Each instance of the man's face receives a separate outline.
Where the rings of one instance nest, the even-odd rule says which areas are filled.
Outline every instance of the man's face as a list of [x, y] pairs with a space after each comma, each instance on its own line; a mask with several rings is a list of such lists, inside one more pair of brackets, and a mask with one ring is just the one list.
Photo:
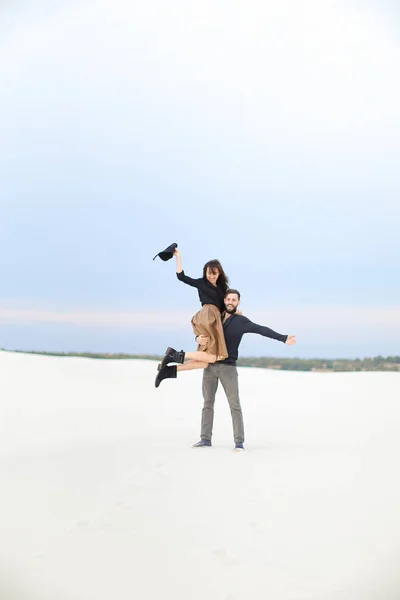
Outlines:
[[231, 314], [235, 313], [240, 302], [237, 294], [231, 293], [225, 297], [224, 301], [227, 313]]

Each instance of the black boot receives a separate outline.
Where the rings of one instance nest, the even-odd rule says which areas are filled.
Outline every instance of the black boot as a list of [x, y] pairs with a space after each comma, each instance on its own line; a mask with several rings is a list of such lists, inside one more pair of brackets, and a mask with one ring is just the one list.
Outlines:
[[158, 372], [155, 381], [155, 387], [158, 388], [162, 380], [168, 378], [176, 378], [177, 376], [177, 365], [161, 367], [161, 363], [158, 366]]
[[161, 368], [163, 368], [167, 365], [171, 363], [178, 363], [182, 364], [184, 361], [185, 355], [186, 354], [182, 351], [179, 352], [174, 349], [170, 347], [168, 347], [166, 351], [165, 355], [161, 363]]

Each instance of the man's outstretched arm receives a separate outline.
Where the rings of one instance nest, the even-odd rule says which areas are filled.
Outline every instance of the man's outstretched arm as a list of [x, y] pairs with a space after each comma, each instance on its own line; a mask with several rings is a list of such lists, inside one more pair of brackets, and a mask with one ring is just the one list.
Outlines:
[[268, 338], [277, 340], [282, 342], [288, 345], [294, 345], [296, 342], [295, 335], [287, 335], [278, 333], [268, 327], [257, 324], [252, 322], [246, 318], [245, 329], [246, 327], [246, 333], [256, 333]]

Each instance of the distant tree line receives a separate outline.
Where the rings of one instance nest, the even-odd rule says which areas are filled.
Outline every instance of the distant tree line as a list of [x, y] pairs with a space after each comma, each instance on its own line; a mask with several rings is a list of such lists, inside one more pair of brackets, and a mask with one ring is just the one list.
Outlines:
[[[400, 371], [400, 356], [392, 356], [384, 357], [379, 355], [375, 357], [368, 357], [361, 359], [311, 359], [289, 358], [251, 357], [245, 357], [238, 360], [237, 366], [259, 368], [266, 368], [280, 370], [305, 371], [328, 372], [367, 371]], [[14, 352], [49, 356], [70, 357], [83, 357], [95, 359], [111, 359], [115, 360], [128, 359], [161, 360], [163, 357], [156, 355], [115, 353], [69, 352], [21, 351], [18, 350]]]
[[253, 357], [245, 358], [241, 358], [237, 361], [239, 366], [267, 368], [285, 370], [311, 371], [330, 372], [359, 371], [400, 371], [400, 356], [391, 356], [387, 357], [379, 356], [374, 357], [368, 357], [361, 359], [310, 359], [288, 358]]

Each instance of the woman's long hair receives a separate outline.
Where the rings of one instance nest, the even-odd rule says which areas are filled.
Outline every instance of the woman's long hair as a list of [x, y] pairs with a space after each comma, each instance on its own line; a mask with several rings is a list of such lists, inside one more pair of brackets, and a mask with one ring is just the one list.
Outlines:
[[229, 280], [224, 271], [221, 264], [218, 260], [215, 259], [208, 262], [204, 265], [203, 272], [203, 279], [207, 280], [206, 276], [208, 267], [213, 273], [217, 270], [219, 271], [219, 276], [217, 280], [217, 286], [221, 288], [225, 294], [229, 286]]

